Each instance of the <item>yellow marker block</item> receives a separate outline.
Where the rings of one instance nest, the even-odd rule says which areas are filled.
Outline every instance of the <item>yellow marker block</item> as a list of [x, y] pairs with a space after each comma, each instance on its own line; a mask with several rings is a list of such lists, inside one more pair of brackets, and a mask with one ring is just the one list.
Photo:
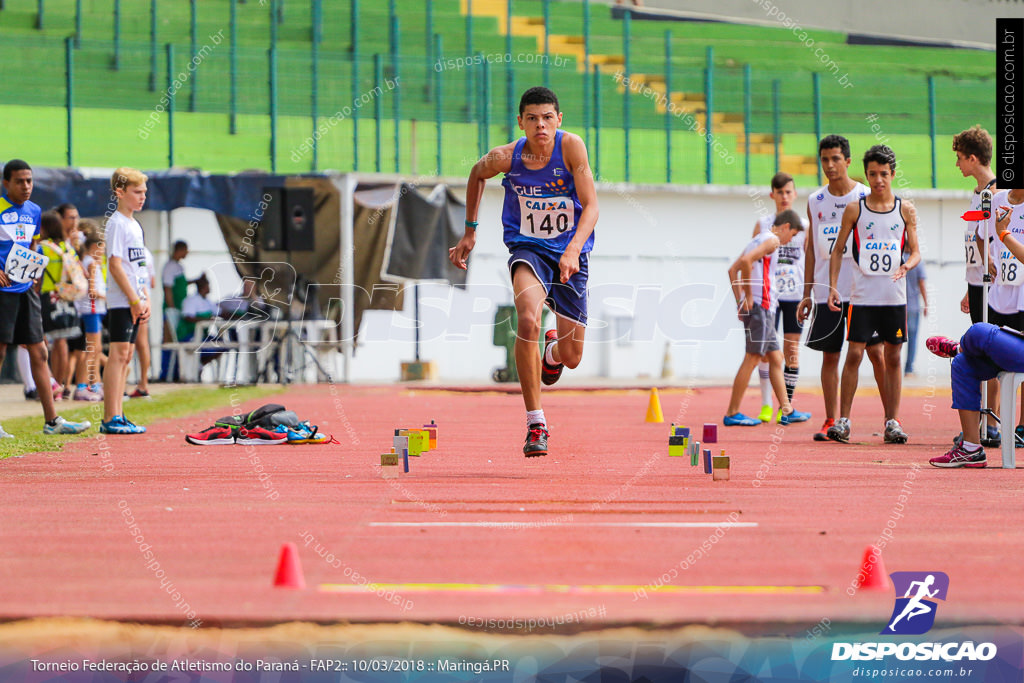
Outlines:
[[408, 452], [409, 456], [414, 456], [419, 457], [423, 451], [421, 447], [422, 441], [418, 430], [403, 429], [399, 431], [399, 436], [403, 436], [407, 438], [408, 444]]
[[429, 431], [423, 429], [419, 429], [417, 433], [419, 437], [420, 450], [424, 453], [431, 451], [430, 438]]
[[687, 454], [686, 437], [678, 436], [669, 436], [669, 457], [685, 457]]

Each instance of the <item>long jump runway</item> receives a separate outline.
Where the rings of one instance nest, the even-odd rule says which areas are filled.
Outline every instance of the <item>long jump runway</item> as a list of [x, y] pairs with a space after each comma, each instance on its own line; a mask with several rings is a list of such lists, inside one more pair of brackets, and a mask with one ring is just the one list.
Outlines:
[[[668, 457], [668, 425], [720, 422], [728, 396], [725, 388], [661, 391], [665, 424], [646, 423], [647, 391], [555, 390], [544, 393], [552, 435], [549, 456], [526, 460], [520, 450], [525, 431], [518, 394], [380, 387], [296, 387], [273, 397], [337, 438], [341, 444], [322, 446], [191, 446], [182, 439], [232, 408], [152, 425], [146, 436], [84, 439], [55, 454], [33, 454], [1, 461], [0, 610], [4, 619], [58, 615], [186, 624], [190, 612], [205, 625], [257, 624], [297, 620], [475, 624], [492, 620], [566, 617], [586, 627], [620, 624], [735, 624], [757, 631], [788, 623], [883, 623], [893, 607], [892, 590], [853, 590], [866, 546], [879, 543], [886, 571], [944, 571], [951, 578], [944, 623], [1021, 623], [1024, 573], [1015, 570], [1024, 554], [1020, 473], [1006, 470], [938, 470], [926, 460], [944, 451], [958, 428], [946, 392], [907, 391], [901, 415], [912, 441], [903, 447], [881, 444], [882, 411], [876, 394], [857, 396], [852, 445], [812, 442], [824, 411], [819, 394], [798, 391], [796, 406], [815, 413], [810, 424], [719, 429], [719, 444], [732, 458], [731, 480], [715, 482], [686, 458]], [[412, 460], [410, 473], [382, 479], [379, 456], [390, 448], [393, 429], [433, 421], [440, 426], [438, 449]], [[279, 550], [287, 541], [296, 544], [307, 587], [301, 591], [271, 587]], [[990, 466], [1000, 463], [997, 449], [989, 452]]]

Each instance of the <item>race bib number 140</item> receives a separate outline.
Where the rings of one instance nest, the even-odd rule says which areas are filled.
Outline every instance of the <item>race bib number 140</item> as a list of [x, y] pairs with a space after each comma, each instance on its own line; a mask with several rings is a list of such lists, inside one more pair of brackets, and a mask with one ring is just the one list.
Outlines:
[[520, 233], [525, 236], [540, 239], [554, 239], [573, 227], [574, 207], [572, 199], [568, 197], [551, 197], [547, 198], [527, 197], [519, 196], [521, 217]]

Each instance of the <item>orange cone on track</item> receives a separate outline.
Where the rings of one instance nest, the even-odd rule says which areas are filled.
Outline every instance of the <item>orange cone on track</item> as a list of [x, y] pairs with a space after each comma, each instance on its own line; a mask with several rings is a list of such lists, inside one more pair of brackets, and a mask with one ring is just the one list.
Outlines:
[[290, 542], [282, 545], [273, 585], [278, 588], [301, 589], [306, 588], [296, 546]]
[[664, 420], [658, 392], [657, 388], [652, 388], [650, 393], [649, 404], [645, 421], [651, 423], [662, 423]]
[[888, 591], [890, 584], [888, 577], [881, 555], [881, 551], [876, 546], [868, 546], [864, 552], [861, 568], [854, 582], [858, 590], [873, 590]]

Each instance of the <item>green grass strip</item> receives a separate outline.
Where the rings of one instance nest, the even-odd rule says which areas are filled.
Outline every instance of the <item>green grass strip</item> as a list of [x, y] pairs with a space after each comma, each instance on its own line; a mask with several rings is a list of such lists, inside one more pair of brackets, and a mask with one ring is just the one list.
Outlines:
[[[221, 406], [225, 414], [230, 414], [232, 407], [253, 399], [266, 397], [283, 392], [286, 388], [276, 385], [232, 387], [184, 387], [155, 396], [148, 400], [137, 399], [126, 401], [127, 409], [133, 422], [142, 425], [149, 425], [158, 420], [184, 417]], [[58, 412], [66, 419], [77, 422], [85, 420], [92, 422], [92, 427], [81, 435], [47, 435], [42, 432], [43, 420], [41, 409], [38, 415], [3, 420], [4, 431], [15, 435], [15, 439], [0, 439], [0, 459], [33, 453], [59, 451], [66, 442], [97, 436], [99, 423], [102, 417], [102, 402], [68, 409], [66, 403], [58, 404]]]

